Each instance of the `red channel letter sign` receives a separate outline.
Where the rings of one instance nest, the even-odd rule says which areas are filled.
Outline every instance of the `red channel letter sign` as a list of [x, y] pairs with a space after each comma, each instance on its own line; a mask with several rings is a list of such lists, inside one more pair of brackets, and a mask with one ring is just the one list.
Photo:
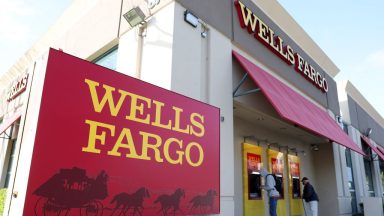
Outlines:
[[220, 163], [219, 152], [219, 109], [192, 99], [130, 77], [125, 75], [51, 49], [49, 55], [43, 91], [24, 211], [24, 215], [120, 215], [185, 215], [218, 214], [220, 207], [219, 167]]

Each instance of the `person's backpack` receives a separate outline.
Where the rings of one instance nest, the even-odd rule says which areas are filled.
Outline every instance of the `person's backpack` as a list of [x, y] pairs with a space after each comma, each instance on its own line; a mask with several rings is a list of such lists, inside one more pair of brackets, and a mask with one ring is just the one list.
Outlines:
[[275, 182], [275, 189], [281, 194], [279, 195], [283, 194], [283, 185], [282, 178], [279, 178], [275, 175], [277, 174], [269, 174], [266, 176], [270, 175], [274, 178]]

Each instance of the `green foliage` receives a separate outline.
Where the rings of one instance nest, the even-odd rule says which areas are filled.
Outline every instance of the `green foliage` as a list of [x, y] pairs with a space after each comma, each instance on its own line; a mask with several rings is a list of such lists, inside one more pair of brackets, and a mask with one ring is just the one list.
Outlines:
[[3, 188], [1, 189], [0, 190], [0, 216], [4, 215], [3, 214], [4, 205], [6, 197], [7, 192], [7, 188]]

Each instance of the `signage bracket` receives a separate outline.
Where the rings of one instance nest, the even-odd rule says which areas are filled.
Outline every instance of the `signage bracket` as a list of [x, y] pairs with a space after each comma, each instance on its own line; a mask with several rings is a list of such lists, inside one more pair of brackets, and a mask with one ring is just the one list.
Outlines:
[[249, 90], [242, 92], [238, 92], [239, 89], [242, 85], [247, 79], [248, 77], [248, 73], [245, 73], [245, 74], [242, 79], [241, 79], [239, 83], [233, 91], [233, 97], [235, 98], [237, 97], [246, 95], [260, 91], [260, 88], [257, 88]]
[[371, 152], [370, 157], [371, 161], [379, 161], [379, 159], [378, 154], [372, 154]]
[[4, 136], [0, 137], [0, 139], [11, 139], [11, 136], [9, 135], [5, 132], [3, 132]]

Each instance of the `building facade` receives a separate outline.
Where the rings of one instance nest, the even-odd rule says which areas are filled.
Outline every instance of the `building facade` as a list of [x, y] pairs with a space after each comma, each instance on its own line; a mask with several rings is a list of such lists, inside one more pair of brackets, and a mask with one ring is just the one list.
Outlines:
[[347, 151], [342, 156], [342, 161], [348, 161], [342, 167], [342, 173], [346, 174], [344, 178], [348, 183], [345, 188], [346, 194], [350, 192], [352, 200], [352, 209], [354, 213], [364, 209], [364, 213], [368, 215], [383, 215], [382, 211], [383, 169], [382, 165], [384, 157], [382, 153], [383, 139], [383, 118], [377, 112], [361, 94], [352, 83], [348, 81], [338, 82], [340, 105], [344, 128], [355, 141], [361, 145], [366, 155], [363, 157], [358, 157]]
[[[75, 2], [44, 37], [0, 79], [2, 89], [0, 114], [2, 134], [7, 134], [2, 140], [0, 164], [2, 169], [1, 185], [8, 189], [4, 212], [9, 215], [22, 215], [30, 167], [39, 108], [38, 99], [43, 87], [47, 49], [51, 47], [191, 98], [220, 108], [220, 215], [268, 215], [268, 203], [266, 195], [258, 186], [264, 183], [259, 171], [263, 167], [276, 175], [281, 183], [279, 190], [278, 215], [305, 215], [303, 211], [301, 177], [308, 177], [320, 196], [319, 215], [353, 215], [368, 209], [375, 215], [382, 214], [382, 166], [380, 159], [371, 160], [377, 153], [368, 158], [360, 137], [369, 127], [374, 132], [367, 138], [376, 147], [383, 146], [383, 123], [377, 120], [383, 118], [369, 110], [347, 90], [348, 100], [339, 100], [337, 85], [333, 78], [338, 72], [338, 68], [276, 1], [226, 0], [175, 0], [146, 1], [142, 0], [118, 1], [83, 1]], [[348, 130], [343, 131], [341, 114], [348, 125]]]

